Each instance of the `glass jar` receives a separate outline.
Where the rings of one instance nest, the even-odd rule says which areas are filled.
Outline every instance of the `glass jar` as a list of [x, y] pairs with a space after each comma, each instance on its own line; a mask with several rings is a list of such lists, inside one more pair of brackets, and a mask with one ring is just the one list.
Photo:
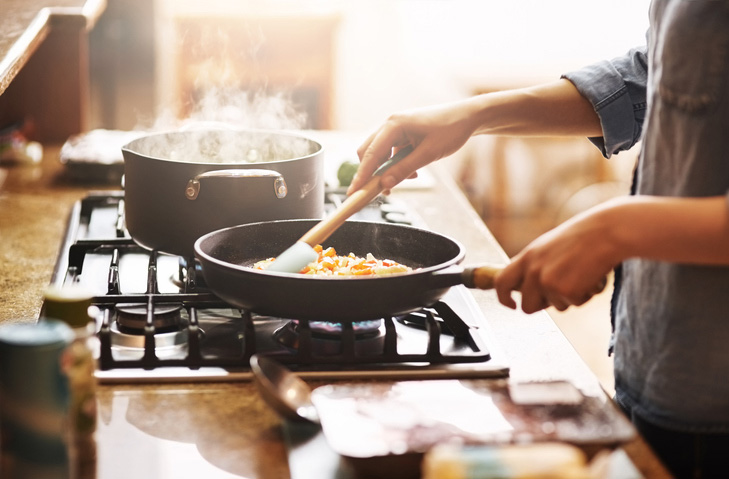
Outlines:
[[56, 478], [66, 479], [70, 477], [69, 451], [67, 441], [69, 393], [67, 377], [62, 373], [61, 363], [64, 352], [73, 339], [71, 328], [63, 322], [50, 320], [35, 323], [21, 322], [0, 325], [0, 477], [7, 479], [21, 479], [30, 477], [39, 479]]

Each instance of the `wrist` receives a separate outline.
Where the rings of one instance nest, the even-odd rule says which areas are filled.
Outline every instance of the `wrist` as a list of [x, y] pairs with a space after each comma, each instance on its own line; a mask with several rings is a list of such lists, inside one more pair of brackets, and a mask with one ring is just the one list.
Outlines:
[[640, 240], [640, 225], [634, 224], [632, 212], [633, 205], [630, 197], [618, 197], [607, 201], [596, 208], [596, 220], [600, 223], [603, 234], [603, 244], [605, 248], [605, 254], [610, 262], [615, 265], [637, 255], [638, 248], [636, 244], [636, 239]]

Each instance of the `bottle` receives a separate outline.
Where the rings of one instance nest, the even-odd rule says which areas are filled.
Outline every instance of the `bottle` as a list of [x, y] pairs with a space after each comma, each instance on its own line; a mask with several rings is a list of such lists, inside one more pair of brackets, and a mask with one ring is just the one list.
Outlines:
[[61, 368], [67, 379], [70, 394], [68, 412], [68, 444], [70, 467], [70, 478], [75, 479], [92, 479], [96, 477], [97, 452], [95, 436], [97, 425], [96, 382], [95, 374], [96, 361], [94, 352], [98, 349], [98, 340], [95, 334], [96, 326], [89, 313], [93, 295], [84, 288], [75, 285], [60, 287], [52, 286], [46, 289], [44, 297], [43, 318], [59, 320], [67, 324], [73, 330], [73, 338], [61, 356]]

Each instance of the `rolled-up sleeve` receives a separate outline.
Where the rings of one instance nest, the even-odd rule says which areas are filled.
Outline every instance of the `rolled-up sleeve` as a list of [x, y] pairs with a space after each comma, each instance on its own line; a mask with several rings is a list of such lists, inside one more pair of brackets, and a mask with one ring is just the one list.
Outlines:
[[606, 158], [632, 147], [640, 139], [646, 107], [647, 60], [646, 47], [631, 49], [626, 55], [607, 61], [602, 61], [572, 72], [567, 73], [561, 76], [572, 82], [581, 94], [590, 101], [599, 117], [603, 133], [602, 138], [589, 138], [602, 152]]

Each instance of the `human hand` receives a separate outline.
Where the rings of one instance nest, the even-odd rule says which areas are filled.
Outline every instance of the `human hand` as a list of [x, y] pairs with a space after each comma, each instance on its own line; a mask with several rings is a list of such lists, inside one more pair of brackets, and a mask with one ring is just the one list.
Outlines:
[[386, 192], [405, 179], [417, 176], [416, 170], [430, 163], [453, 153], [463, 146], [476, 128], [475, 121], [470, 112], [468, 101], [460, 101], [441, 105], [402, 112], [391, 115], [385, 123], [369, 136], [357, 150], [360, 161], [358, 171], [348, 190], [350, 194], [359, 189], [369, 180], [376, 169], [399, 149], [408, 145], [414, 145], [414, 151], [404, 159], [389, 169], [383, 174], [381, 182], [383, 188]]
[[607, 276], [622, 259], [611, 233], [611, 226], [608, 217], [609, 206], [601, 206], [588, 211], [571, 219], [536, 239], [514, 257], [512, 262], [496, 277], [495, 286], [500, 303], [515, 310], [517, 305], [512, 296], [513, 291], [521, 291], [521, 309], [529, 314], [551, 306], [562, 311], [573, 305], [581, 305], [605, 288]]

